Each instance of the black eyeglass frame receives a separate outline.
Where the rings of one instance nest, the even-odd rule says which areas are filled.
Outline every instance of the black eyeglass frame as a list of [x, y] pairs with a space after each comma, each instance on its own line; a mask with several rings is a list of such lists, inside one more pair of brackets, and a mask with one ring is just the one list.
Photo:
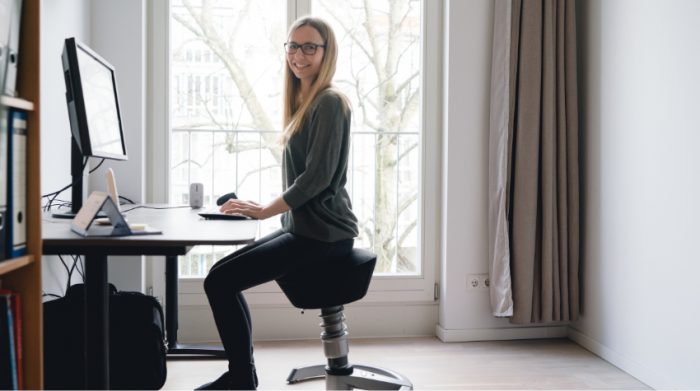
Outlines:
[[[326, 45], [311, 44], [309, 43], [302, 44], [298, 44], [291, 42], [286, 42], [288, 43], [284, 43], [284, 46], [286, 53], [290, 54], [294, 54], [301, 48], [302, 52], [307, 55], [314, 55], [319, 47], [326, 48]], [[309, 46], [313, 47], [313, 51], [312, 53], [308, 53], [304, 48], [305, 47], [309, 47]], [[289, 45], [295, 45], [299, 48], [293, 51], [290, 51]]]

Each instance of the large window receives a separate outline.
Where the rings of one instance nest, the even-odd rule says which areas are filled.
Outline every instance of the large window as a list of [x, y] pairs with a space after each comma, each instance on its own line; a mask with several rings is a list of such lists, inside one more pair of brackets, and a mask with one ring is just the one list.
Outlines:
[[[171, 127], [170, 202], [187, 204], [189, 183], [204, 183], [205, 204], [213, 204], [220, 195], [234, 191], [242, 198], [265, 204], [281, 194], [281, 149], [274, 145], [282, 124], [282, 86], [285, 57], [283, 45], [286, 39], [288, 22], [297, 14], [296, 0], [171, 0]], [[422, 190], [424, 123], [421, 119], [422, 21], [423, 4], [418, 0], [313, 0], [308, 3], [312, 14], [323, 17], [333, 26], [340, 48], [338, 66], [334, 82], [350, 99], [353, 105], [352, 142], [347, 190], [352, 198], [353, 209], [359, 220], [360, 235], [355, 245], [376, 252], [379, 257], [375, 273], [387, 275], [420, 275], [422, 271]], [[180, 259], [180, 276], [204, 276], [215, 261], [236, 249], [232, 247], [200, 246]], [[259, 235], [264, 236], [280, 227], [279, 217], [261, 221]]]

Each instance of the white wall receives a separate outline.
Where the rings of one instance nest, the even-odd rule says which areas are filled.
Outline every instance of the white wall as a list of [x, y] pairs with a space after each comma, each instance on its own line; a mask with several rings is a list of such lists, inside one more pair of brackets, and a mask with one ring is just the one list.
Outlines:
[[574, 327], [600, 345], [641, 368], [635, 376], [655, 388], [700, 389], [700, 349], [698, 299], [700, 295], [700, 266], [697, 243], [700, 232], [700, 161], [700, 122], [697, 114], [700, 109], [700, 29], [700, 2], [692, 0], [619, 0], [613, 1], [589, 0], [580, 2], [578, 18], [580, 43], [579, 47], [582, 193], [581, 319]]
[[[70, 161], [71, 143], [71, 132], [65, 97], [65, 85], [61, 57], [65, 38], [74, 37], [90, 46], [90, 35], [91, 25], [90, 20], [91, 4], [90, 0], [43, 0], [41, 7], [41, 70], [41, 120], [42, 124], [41, 145], [41, 192], [45, 194], [56, 191], [71, 183]], [[63, 296], [67, 281], [67, 273], [57, 256], [44, 256], [42, 262], [43, 291]], [[61, 194], [61, 199], [71, 200], [71, 192], [68, 190]], [[79, 275], [74, 272], [73, 281], [78, 283]]]
[[[61, 57], [65, 38], [75, 37], [93, 49], [116, 68], [121, 110], [129, 160], [124, 162], [106, 160], [99, 170], [90, 175], [89, 189], [106, 191], [105, 168], [113, 167], [120, 193], [136, 202], [143, 202], [145, 193], [145, 81], [145, 33], [145, 2], [141, 0], [100, 1], [78, 0], [47, 0], [42, 3], [41, 28], [42, 124], [42, 194], [50, 193], [71, 183], [70, 168], [71, 135], [65, 99], [65, 85], [62, 72]], [[109, 267], [110, 281], [121, 290], [145, 291], [145, 264], [140, 257], [110, 257]], [[57, 257], [48, 256], [43, 259], [43, 287], [45, 292], [63, 295], [67, 280], [67, 274]], [[71, 200], [71, 193], [69, 189], [61, 195], [60, 199]], [[73, 283], [79, 282], [79, 274], [74, 272]], [[92, 168], [102, 159], [91, 159]]]
[[[127, 0], [111, 1], [101, 0], [92, 2], [91, 15], [91, 48], [115, 67], [124, 135], [126, 142], [128, 161], [106, 160], [91, 176], [90, 191], [107, 191], [105, 176], [106, 169], [112, 167], [116, 179], [119, 195], [126, 197], [137, 203], [145, 202], [146, 100], [146, 5], [144, 0]], [[120, 290], [145, 292], [146, 279], [145, 260], [140, 257], [109, 257], [109, 280]], [[94, 158], [91, 165], [95, 167], [99, 160]]]

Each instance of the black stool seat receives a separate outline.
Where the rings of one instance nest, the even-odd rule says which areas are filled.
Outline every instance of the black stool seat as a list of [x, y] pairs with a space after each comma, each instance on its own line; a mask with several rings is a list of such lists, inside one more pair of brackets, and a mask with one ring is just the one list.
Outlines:
[[347, 255], [320, 263], [296, 272], [287, 275], [277, 280], [278, 284], [295, 307], [305, 309], [318, 309], [344, 305], [361, 299], [366, 295], [376, 263], [377, 256], [372, 252], [362, 249], [355, 248]]

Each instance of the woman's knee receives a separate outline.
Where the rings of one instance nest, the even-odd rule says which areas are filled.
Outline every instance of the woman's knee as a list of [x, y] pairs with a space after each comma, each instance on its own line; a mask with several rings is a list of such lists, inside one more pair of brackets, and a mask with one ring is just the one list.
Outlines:
[[244, 274], [237, 268], [232, 267], [235, 265], [228, 265], [224, 268], [210, 270], [209, 274], [205, 278], [203, 286], [206, 294], [209, 295], [221, 293], [239, 292], [243, 290], [242, 285], [244, 285], [240, 278]]
[[207, 276], [204, 281], [204, 284], [203, 284], [205, 292], [208, 295], [213, 294], [218, 288], [221, 284], [220, 283], [216, 272], [212, 270]]

